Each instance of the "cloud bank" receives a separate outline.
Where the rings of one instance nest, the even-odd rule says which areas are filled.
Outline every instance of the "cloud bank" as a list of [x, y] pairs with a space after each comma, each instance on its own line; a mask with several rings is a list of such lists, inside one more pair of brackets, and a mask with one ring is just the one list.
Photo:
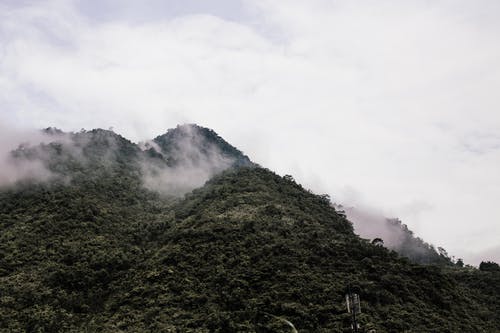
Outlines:
[[0, 125], [0, 133], [2, 133], [2, 139], [0, 142], [0, 187], [12, 185], [17, 182], [23, 180], [42, 181], [46, 181], [52, 178], [53, 174], [48, 170], [41, 160], [35, 159], [16, 159], [12, 152], [17, 149], [24, 150], [50, 140], [49, 136], [40, 130], [27, 130], [10, 128]]

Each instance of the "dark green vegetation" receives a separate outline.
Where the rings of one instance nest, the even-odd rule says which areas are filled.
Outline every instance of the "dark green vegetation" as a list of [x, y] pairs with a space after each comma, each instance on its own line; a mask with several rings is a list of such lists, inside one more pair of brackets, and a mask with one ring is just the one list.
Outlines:
[[280, 177], [268, 170], [253, 166], [230, 169], [210, 179], [205, 185], [181, 198], [163, 196], [145, 189], [141, 180], [142, 164], [149, 158], [168, 161], [169, 153], [143, 150], [111, 132], [98, 130], [79, 134], [72, 144], [51, 144], [16, 152], [20, 158], [42, 159], [59, 175], [50, 182], [36, 183], [28, 182], [0, 190], [0, 332], [289, 332], [290, 328], [280, 318], [290, 320], [300, 332], [348, 332], [349, 318], [345, 311], [344, 292], [348, 282], [360, 290], [363, 313], [359, 317], [362, 327], [384, 332], [496, 332], [500, 329], [499, 286], [500, 273], [494, 270], [478, 270], [415, 264], [391, 251], [355, 236], [350, 222], [330, 206], [328, 198], [310, 193], [288, 177]]

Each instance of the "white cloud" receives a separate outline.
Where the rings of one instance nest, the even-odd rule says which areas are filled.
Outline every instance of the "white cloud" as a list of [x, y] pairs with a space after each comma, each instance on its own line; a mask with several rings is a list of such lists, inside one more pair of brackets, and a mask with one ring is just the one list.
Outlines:
[[15, 128], [10, 128], [0, 124], [1, 141], [0, 142], [0, 188], [11, 185], [18, 181], [28, 179], [38, 181], [45, 181], [53, 178], [54, 175], [44, 166], [42, 162], [38, 160], [22, 159], [16, 159], [10, 154], [15, 150], [21, 151], [22, 149], [31, 148], [41, 143], [51, 142], [51, 138], [42, 131], [38, 131]]
[[365, 200], [391, 216], [398, 216], [427, 241], [443, 246], [458, 257], [498, 246], [500, 209], [495, 202], [500, 195], [500, 176], [496, 170], [500, 164], [500, 114], [497, 109], [500, 105], [500, 44], [496, 41], [500, 31], [500, 5], [495, 1], [483, 1], [480, 6], [468, 1], [380, 1], [376, 2], [251, 0], [240, 3], [237, 15], [216, 17], [217, 11], [189, 9], [186, 15], [165, 18], [142, 10], [140, 20], [131, 19], [132, 11], [127, 11], [127, 19], [109, 14], [94, 20], [89, 16], [103, 8], [80, 12], [81, 7], [62, 1], [36, 2], [30, 6], [0, 6], [0, 114], [3, 122], [35, 126], [57, 126], [68, 130], [114, 126], [115, 130], [136, 141], [150, 138], [181, 122], [195, 122], [212, 128], [263, 165], [282, 173], [295, 173], [298, 180], [341, 201], [349, 201], [349, 188], [363, 194]]
[[173, 165], [167, 166], [163, 160], [157, 164], [152, 160], [146, 160], [142, 161], [141, 166], [143, 176], [142, 178], [144, 186], [149, 189], [163, 194], [175, 196], [181, 196], [188, 192], [205, 184], [205, 182], [216, 174], [230, 167], [235, 161], [221, 152], [218, 146], [206, 143], [196, 127], [189, 126], [176, 127], [182, 134], [176, 138], [175, 145], [165, 154], [160, 146], [154, 141], [141, 143], [145, 149], [153, 149], [157, 152], [174, 159], [175, 161]]

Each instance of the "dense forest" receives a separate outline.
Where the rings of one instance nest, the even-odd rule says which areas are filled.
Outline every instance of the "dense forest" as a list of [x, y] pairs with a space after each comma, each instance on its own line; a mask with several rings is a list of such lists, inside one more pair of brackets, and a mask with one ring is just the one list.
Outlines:
[[[500, 328], [500, 271], [496, 263], [484, 262], [479, 269], [447, 264], [420, 264], [371, 240], [362, 239], [354, 233], [352, 223], [332, 206], [327, 196], [314, 194], [295, 182], [291, 176], [282, 177], [253, 163], [242, 153], [210, 130], [195, 126], [180, 126], [149, 142], [137, 145], [110, 131], [97, 130], [66, 134], [54, 129], [45, 130], [52, 142], [21, 147], [12, 153], [17, 164], [39, 160], [52, 175], [48, 180], [27, 179], [0, 189], [0, 332], [292, 332], [288, 321], [300, 332], [350, 332], [351, 316], [346, 312], [345, 295], [348, 286], [360, 295], [362, 312], [358, 317], [361, 331], [392, 332], [498, 332]], [[160, 190], [150, 184], [162, 184], [182, 189], [181, 193]], [[189, 181], [201, 175], [209, 180], [201, 186]]]

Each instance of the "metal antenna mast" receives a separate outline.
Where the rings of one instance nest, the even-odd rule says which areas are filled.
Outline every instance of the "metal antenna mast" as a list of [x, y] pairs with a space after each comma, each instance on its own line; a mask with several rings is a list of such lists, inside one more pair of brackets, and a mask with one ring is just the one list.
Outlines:
[[355, 333], [358, 333], [358, 327], [356, 315], [360, 313], [361, 313], [360, 300], [359, 296], [357, 293], [353, 293], [352, 294], [350, 285], [349, 283], [346, 298], [346, 302], [347, 310], [351, 315], [352, 324], [352, 328]]

